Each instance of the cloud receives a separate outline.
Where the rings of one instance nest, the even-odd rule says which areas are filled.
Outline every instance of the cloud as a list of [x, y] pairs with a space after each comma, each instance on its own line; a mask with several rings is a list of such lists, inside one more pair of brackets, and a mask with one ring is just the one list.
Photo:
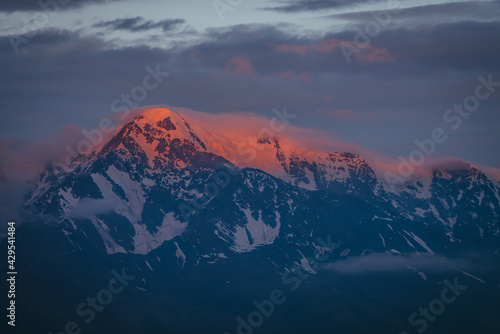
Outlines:
[[366, 47], [359, 49], [355, 48], [361, 52], [351, 55], [361, 63], [394, 63], [396, 60], [395, 55], [388, 52], [386, 48], [377, 48], [372, 45], [367, 45]]
[[[390, 24], [395, 25], [413, 26], [418, 24], [443, 23], [454, 23], [473, 20], [486, 22], [494, 20], [498, 18], [500, 14], [500, 3], [497, 1], [465, 1], [461, 2], [451, 2], [439, 4], [423, 5], [417, 5], [413, 7], [405, 8], [396, 15], [390, 15]], [[372, 11], [352, 11], [354, 12], [337, 13], [322, 17], [335, 20], [346, 19], [352, 22], [365, 23], [374, 19]], [[386, 16], [381, 18], [386, 21]]]
[[34, 184], [30, 183], [4, 180], [0, 185], [0, 233], [5, 233], [7, 229], [7, 222], [12, 221], [22, 223], [22, 209], [25, 201], [25, 197], [28, 192], [34, 190]]
[[350, 257], [344, 260], [340, 260], [326, 265], [326, 269], [347, 274], [358, 274], [384, 272], [396, 272], [405, 270], [411, 268], [433, 272], [445, 272], [454, 271], [458, 269], [465, 270], [473, 270], [479, 268], [468, 260], [458, 259], [448, 259], [442, 256], [436, 255], [425, 255], [419, 254], [399, 255], [383, 253], [372, 253], [358, 257]]
[[[214, 114], [186, 108], [174, 107], [168, 107], [173, 111], [186, 116], [201, 125], [201, 128], [222, 133], [228, 138], [235, 142], [241, 142], [246, 140], [250, 137], [257, 137], [260, 131], [265, 128], [269, 128], [271, 119], [276, 117], [273, 110], [269, 110], [268, 116], [260, 115], [254, 112], [236, 111], [229, 113], [220, 113]], [[286, 141], [295, 147], [306, 149], [314, 148], [317, 149], [360, 152], [362, 148], [351, 142], [343, 140], [329, 132], [323, 131], [316, 129], [309, 129], [293, 124], [286, 125], [282, 132], [276, 133], [277, 138], [281, 141]], [[293, 113], [287, 105], [274, 109], [282, 113], [286, 108], [287, 114], [295, 115], [295, 119], [289, 118], [291, 122], [301, 116]]]
[[[50, 1], [22, 0], [17, 0], [13, 1], [0, 1], [0, 12], [5, 12], [9, 13], [19, 11], [48, 11], [50, 12], [56, 10], [67, 10], [95, 4], [104, 4], [113, 1], [125, 1], [123, 0], [60, 0]], [[41, 2], [44, 5], [40, 5]]]
[[267, 7], [263, 9], [266, 10], [279, 12], [286, 13], [292, 13], [308, 11], [317, 11], [330, 9], [334, 9], [357, 6], [357, 5], [376, 1], [378, 0], [311, 0], [292, 0], [285, 3], [285, 4], [272, 7]]
[[98, 199], [84, 198], [79, 201], [79, 203], [68, 213], [68, 217], [73, 218], [89, 218], [96, 215], [105, 214], [113, 211], [116, 206], [116, 201], [113, 199]]
[[237, 74], [243, 74], [248, 75], [252, 73], [254, 69], [250, 62], [250, 61], [247, 57], [241, 56], [236, 56], [232, 58], [227, 62], [226, 69], [227, 71], [234, 75]]
[[0, 138], [0, 168], [8, 181], [17, 182], [29, 181], [33, 182], [38, 173], [47, 165], [56, 160], [65, 163], [64, 159], [68, 153], [67, 147], [71, 147], [74, 149], [81, 140], [86, 139], [82, 132], [83, 129], [78, 124], [69, 123], [58, 131], [45, 137], [39, 137], [34, 140], [23, 140], [15, 138]]
[[142, 17], [138, 16], [133, 18], [122, 18], [109, 21], [102, 21], [94, 25], [94, 27], [102, 27], [109, 28], [115, 30], [122, 30], [132, 32], [142, 32], [150, 30], [157, 29], [161, 28], [163, 32], [167, 32], [175, 30], [181, 24], [185, 23], [185, 19], [169, 19], [158, 21], [146, 20]]

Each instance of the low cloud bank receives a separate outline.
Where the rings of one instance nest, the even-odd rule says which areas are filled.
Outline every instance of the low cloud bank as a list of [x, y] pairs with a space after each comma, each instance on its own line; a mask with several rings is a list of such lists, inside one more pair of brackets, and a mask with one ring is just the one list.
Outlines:
[[332, 271], [347, 274], [358, 274], [384, 272], [397, 272], [412, 268], [433, 272], [446, 272], [458, 269], [463, 270], [475, 270], [479, 269], [478, 265], [474, 264], [468, 259], [449, 259], [443, 256], [437, 255], [424, 255], [415, 253], [407, 255], [401, 255], [382, 253], [373, 253], [364, 256], [356, 257], [351, 257], [332, 263], [326, 265], [326, 269]]

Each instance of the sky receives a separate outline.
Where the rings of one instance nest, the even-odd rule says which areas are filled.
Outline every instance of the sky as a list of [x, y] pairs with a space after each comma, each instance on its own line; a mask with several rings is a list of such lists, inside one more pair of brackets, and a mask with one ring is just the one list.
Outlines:
[[[173, 0], [115, 1], [93, 0], [21, 0], [0, 2], [0, 183], [13, 186], [8, 192], [23, 192], [26, 180], [32, 180], [41, 165], [63, 153], [65, 144], [81, 137], [83, 130], [95, 129], [104, 117], [126, 108], [162, 105], [220, 115], [244, 113], [272, 118], [272, 109], [285, 107], [296, 116], [290, 125], [332, 134], [333, 138], [391, 157], [407, 157], [418, 147], [416, 142], [432, 138], [435, 129], [442, 129], [447, 137], [446, 142], [436, 144], [435, 157], [455, 157], [495, 169], [500, 168], [499, 142], [500, 100], [500, 1], [332, 0]], [[14, 190], [16, 182], [22, 184], [21, 190]], [[466, 110], [454, 108], [466, 103]]]

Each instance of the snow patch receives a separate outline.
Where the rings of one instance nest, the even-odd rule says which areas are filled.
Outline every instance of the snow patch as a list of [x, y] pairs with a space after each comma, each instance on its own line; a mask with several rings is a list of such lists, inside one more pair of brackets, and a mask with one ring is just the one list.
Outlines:
[[183, 268], [186, 262], [186, 257], [185, 255], [179, 246], [177, 242], [174, 241], [174, 243], [177, 249], [175, 254], [179, 263], [179, 260], [183, 261], [182, 262], [181, 268]]
[[262, 245], [272, 244], [276, 238], [278, 238], [281, 225], [279, 212], [275, 212], [276, 218], [275, 216], [276, 225], [274, 228], [264, 222], [262, 218], [262, 210], [258, 210], [258, 219], [254, 219], [250, 209], [242, 209], [247, 221], [246, 225], [240, 226], [238, 225], [233, 229], [219, 221], [216, 226], [223, 235], [222, 239], [232, 244], [230, 247], [234, 252], [241, 253], [249, 252]]

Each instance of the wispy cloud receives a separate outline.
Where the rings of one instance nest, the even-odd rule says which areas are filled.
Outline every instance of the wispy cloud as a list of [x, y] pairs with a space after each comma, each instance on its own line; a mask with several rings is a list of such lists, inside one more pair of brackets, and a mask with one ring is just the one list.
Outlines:
[[350, 7], [365, 3], [374, 2], [377, 0], [315, 0], [314, 0], [300, 0], [296, 1], [285, 1], [287, 2], [280, 1], [283, 4], [264, 8], [264, 10], [277, 11], [275, 12], [293, 13], [307, 11], [317, 11], [329, 9], [333, 9], [346, 7]]
[[[424, 22], [428, 24], [431, 22], [442, 24], [446, 22], [455, 22], [468, 21], [474, 18], [474, 21], [485, 22], [494, 20], [500, 16], [500, 8], [499, 1], [464, 1], [462, 2], [452, 2], [437, 4], [427, 4], [425, 5], [416, 3], [408, 2], [409, 5], [415, 5], [412, 7], [406, 8], [400, 13], [391, 17], [391, 22], [408, 26], [413, 22], [418, 24]], [[373, 19], [373, 11], [349, 11], [351, 12], [335, 13], [323, 17], [335, 20], [342, 19], [346, 19], [352, 22], [366, 23], [369, 20]]]
[[21, 0], [20, 0], [14, 1], [0, 1], [0, 12], [7, 12], [9, 13], [19, 11], [46, 11], [48, 7], [50, 11], [51, 10], [66, 10], [75, 8], [79, 8], [85, 6], [95, 4], [102, 4], [107, 3], [113, 1], [124, 1], [122, 0], [91, 0], [65, 1], [64, 5], [58, 5], [57, 3], [48, 1]]
[[185, 19], [169, 19], [158, 21], [146, 20], [142, 17], [138, 16], [133, 18], [121, 18], [109, 21], [102, 21], [94, 25], [94, 27], [102, 27], [109, 28], [115, 30], [122, 30], [132, 32], [142, 32], [155, 29], [160, 29], [164, 32], [172, 31], [178, 28], [181, 24], [185, 23]]
[[104, 214], [111, 212], [115, 208], [116, 204], [115, 200], [111, 199], [98, 199], [84, 198], [68, 213], [68, 217], [75, 218], [88, 218], [95, 215]]

